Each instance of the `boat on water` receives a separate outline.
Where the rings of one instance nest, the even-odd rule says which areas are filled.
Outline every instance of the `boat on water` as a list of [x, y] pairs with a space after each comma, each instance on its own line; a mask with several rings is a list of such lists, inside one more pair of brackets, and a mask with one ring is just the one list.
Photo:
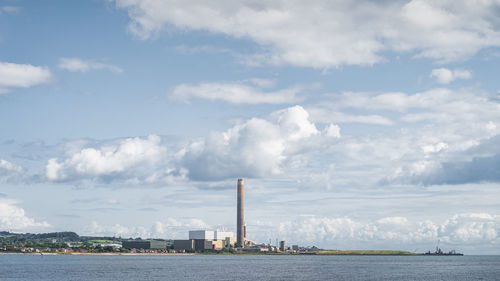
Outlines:
[[465, 255], [463, 253], [459, 253], [454, 250], [452, 250], [448, 252], [444, 252], [438, 247], [435, 248], [437, 249], [433, 252], [429, 251], [423, 254], [425, 255], [442, 256], [461, 256]]

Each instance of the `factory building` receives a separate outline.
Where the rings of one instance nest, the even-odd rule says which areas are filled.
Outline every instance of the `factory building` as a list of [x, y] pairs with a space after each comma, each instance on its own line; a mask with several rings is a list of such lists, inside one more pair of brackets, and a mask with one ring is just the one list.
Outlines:
[[176, 251], [183, 250], [188, 251], [195, 250], [195, 240], [191, 240], [174, 240], [174, 250], [178, 250]]
[[214, 231], [200, 230], [191, 230], [193, 231], [189, 231], [189, 239], [192, 240], [214, 240], [215, 238], [215, 233]]
[[234, 237], [234, 233], [233, 232], [219, 231], [220, 230], [215, 231], [201, 230], [191, 230], [193, 231], [189, 231], [189, 239], [197, 240], [201, 239], [202, 240], [224, 240], [228, 237]]
[[212, 240], [194, 239], [190, 239], [188, 240], [174, 240], [174, 250], [187, 250], [185, 251], [194, 250], [221, 250], [226, 247], [228, 241], [224, 240]]
[[225, 239], [224, 248], [233, 248], [235, 246], [236, 242], [236, 238], [234, 237], [226, 237]]
[[174, 250], [204, 250], [211, 249], [218, 250], [226, 248], [244, 248], [248, 245], [255, 245], [255, 242], [246, 239], [246, 225], [244, 219], [244, 179], [237, 179], [237, 234], [234, 238], [234, 232], [201, 230], [195, 230], [189, 231], [189, 240], [174, 240]]
[[226, 248], [234, 247], [236, 240], [233, 232], [218, 231], [198, 230], [189, 231], [189, 240], [174, 240], [174, 250], [220, 250]]
[[235, 237], [233, 232], [221, 231], [215, 231], [214, 234], [214, 240], [226, 240], [226, 238], [233, 238]]
[[134, 240], [132, 241], [124, 241], [122, 242], [122, 246], [123, 248], [132, 249], [166, 249], [167, 245], [167, 241], [147, 240], [143, 240], [137, 241], [139, 240]]
[[280, 251], [285, 252], [286, 250], [286, 242], [284, 241], [280, 241], [280, 248], [279, 246]]

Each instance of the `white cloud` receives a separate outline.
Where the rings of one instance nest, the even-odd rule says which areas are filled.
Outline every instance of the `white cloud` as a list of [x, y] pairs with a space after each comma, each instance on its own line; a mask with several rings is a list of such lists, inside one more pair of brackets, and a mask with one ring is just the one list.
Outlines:
[[313, 244], [326, 247], [334, 246], [345, 249], [347, 245], [362, 245], [366, 242], [373, 247], [375, 245], [393, 245], [388, 248], [399, 247], [400, 243], [410, 247], [416, 245], [435, 245], [438, 239], [446, 246], [458, 245], [462, 247], [479, 243], [485, 248], [500, 242], [500, 216], [488, 214], [465, 213], [455, 215], [441, 223], [437, 223], [427, 220], [420, 221], [416, 220], [410, 220], [404, 217], [385, 217], [372, 222], [357, 221], [347, 217], [332, 218], [311, 216], [302, 216], [293, 221], [284, 222], [280, 224], [280, 235], [289, 242], [308, 245]]
[[49, 82], [52, 76], [51, 72], [47, 67], [43, 67], [35, 66], [28, 64], [19, 64], [4, 62], [0, 62], [0, 94], [8, 92], [13, 88], [28, 88], [37, 85]]
[[308, 108], [308, 110], [311, 114], [311, 120], [316, 122], [325, 123], [333, 122], [334, 123], [357, 123], [388, 126], [394, 125], [394, 122], [388, 118], [378, 115], [373, 114], [367, 115], [355, 114], [348, 114], [338, 111], [330, 111], [327, 106], [318, 105], [313, 107]]
[[402, 217], [387, 217], [377, 220], [377, 223], [382, 224], [400, 225], [403, 225], [409, 222], [408, 221], [406, 218]]
[[0, 229], [11, 231], [41, 230], [50, 226], [46, 221], [39, 222], [34, 219], [30, 217], [26, 216], [24, 209], [16, 205], [16, 202], [9, 200], [0, 200]]
[[344, 92], [334, 95], [330, 95], [330, 101], [320, 103], [320, 105], [326, 108], [335, 109], [349, 108], [360, 109], [367, 111], [388, 111], [405, 112], [412, 108], [434, 109], [438, 106], [451, 101], [455, 93], [451, 90], [443, 88], [437, 88], [426, 91], [413, 94], [409, 94], [400, 92], [388, 92], [384, 93], [370, 92]]
[[[406, 93], [348, 92], [332, 95], [306, 109], [296, 106], [277, 111], [266, 116], [242, 121], [224, 131], [213, 132], [202, 138], [168, 143], [173, 154], [162, 154], [150, 162], [147, 157], [122, 153], [122, 144], [117, 140], [94, 144], [76, 142], [63, 148], [67, 155], [47, 160], [45, 170], [46, 178], [53, 181], [97, 180], [101, 183], [120, 181], [131, 186], [166, 184], [186, 186], [195, 181], [213, 181], [239, 177], [287, 179], [299, 182], [305, 187], [346, 188], [401, 184], [455, 184], [471, 182], [499, 182], [493, 167], [498, 167], [497, 161], [500, 150], [492, 148], [481, 148], [483, 143], [489, 140], [494, 141], [500, 132], [500, 105], [495, 97], [473, 89], [454, 90], [438, 88], [416, 93]], [[393, 125], [376, 132], [369, 126], [339, 128], [338, 123], [355, 121], [370, 124]], [[483, 172], [466, 171], [458, 167], [471, 168], [481, 163]], [[157, 149], [166, 149], [161, 144], [151, 146]], [[438, 172], [447, 177], [434, 177]]]
[[84, 60], [77, 58], [59, 58], [59, 68], [67, 70], [73, 72], [84, 72], [82, 73], [88, 72], [92, 70], [106, 70], [117, 73], [122, 73], [123, 71], [122, 69], [116, 66], [88, 60]]
[[429, 58], [439, 62], [446, 62], [469, 58], [483, 48], [500, 46], [500, 34], [497, 30], [499, 2], [493, 1], [470, 2], [465, 0], [459, 1], [434, 1], [420, 0], [387, 2], [389, 1], [316, 1], [312, 3], [300, 1], [264, 1], [258, 2], [246, 0], [238, 1], [194, 1], [186, 2], [155, 0], [115, 0], [117, 8], [127, 10], [130, 18], [128, 30], [140, 39], [148, 39], [165, 29], [190, 30], [199, 30], [229, 35], [238, 38], [249, 38], [261, 46], [266, 52], [249, 57], [248, 61], [253, 64], [265, 63], [282, 64], [320, 68], [337, 67], [343, 65], [369, 65], [386, 60], [381, 53], [389, 51], [409, 52], [417, 57]]
[[432, 77], [436, 79], [438, 83], [444, 84], [448, 84], [453, 81], [457, 79], [470, 79], [471, 75], [470, 71], [458, 69], [452, 70], [445, 68], [439, 68], [437, 69], [433, 69], [431, 72], [430, 77]]
[[175, 87], [170, 97], [175, 100], [187, 102], [193, 98], [199, 98], [214, 101], [219, 100], [234, 104], [279, 104], [294, 103], [302, 100], [297, 95], [301, 89], [300, 87], [293, 87], [276, 91], [264, 91], [259, 88], [262, 87], [267, 87], [271, 86], [268, 80], [259, 79], [250, 81], [260, 87], [251, 86], [247, 84], [238, 82], [234, 83], [207, 83], [194, 85], [188, 84], [182, 84]]
[[[441, 184], [458, 184], [471, 183], [494, 182], [500, 182], [500, 175], [498, 171], [500, 168], [500, 153], [496, 152], [493, 156], [479, 157], [472, 155], [470, 160], [446, 160], [422, 161], [403, 168], [400, 173], [395, 175], [397, 181], [401, 182], [422, 184], [426, 185]], [[461, 154], [468, 154], [466, 151]], [[495, 153], [494, 150], [489, 153]]]
[[339, 138], [341, 137], [340, 128], [339, 126], [334, 124], [330, 124], [330, 125], [326, 127], [326, 136], [335, 138]]
[[160, 238], [177, 239], [186, 237], [189, 229], [210, 229], [210, 226], [200, 219], [196, 218], [187, 218], [177, 219], [169, 217], [162, 221], [155, 221], [150, 227], [138, 226], [134, 226], [130, 227], [119, 224], [109, 225], [104, 225], [94, 221], [84, 230], [85, 235], [104, 236], [110, 236], [126, 238], [130, 237], [135, 238], [139, 237], [144, 238]]
[[442, 239], [447, 242], [470, 242], [483, 243], [486, 241], [499, 241], [500, 233], [500, 217], [485, 213], [471, 213], [467, 214], [459, 214], [454, 216], [441, 225], [439, 229], [440, 233], [443, 235]]
[[23, 169], [21, 166], [3, 159], [0, 159], [0, 183], [3, 182], [12, 182], [14, 183], [24, 179], [25, 178], [25, 174]]
[[166, 152], [166, 148], [160, 144], [161, 138], [155, 135], [151, 135], [146, 138], [129, 138], [116, 143], [101, 146], [100, 148], [85, 148], [73, 153], [67, 158], [61, 161], [55, 158], [49, 159], [46, 168], [46, 178], [53, 181], [69, 180], [81, 178], [97, 178], [103, 176], [109, 176], [125, 174], [130, 177], [133, 169], [137, 169], [150, 167], [146, 164], [153, 164], [161, 160]]
[[[311, 121], [340, 123], [359, 117], [360, 113], [364, 116], [374, 116], [362, 121], [378, 123], [376, 116], [389, 119], [393, 126], [382, 133], [368, 134], [360, 132], [350, 135], [352, 128], [347, 127], [348, 133], [333, 146], [324, 147], [324, 153], [330, 156], [330, 162], [325, 162], [325, 166], [332, 164], [336, 167], [335, 177], [337, 182], [342, 182], [347, 186], [354, 184], [365, 185], [372, 180], [374, 184], [400, 183], [423, 184], [458, 184], [470, 182], [498, 181], [494, 167], [499, 167], [500, 151], [494, 148], [493, 142], [498, 146], [498, 139], [500, 119], [500, 104], [495, 96], [473, 89], [454, 90], [438, 88], [412, 94], [395, 92], [394, 93], [346, 92], [327, 96], [330, 98], [310, 107]], [[321, 179], [322, 173], [318, 171], [310, 171]], [[486, 147], [482, 143], [492, 143]], [[364, 179], [356, 182], [357, 178]]]
[[[488, 127], [494, 129], [494, 122], [488, 123], [492, 120], [497, 120], [499, 117], [498, 112], [500, 104], [483, 92], [472, 89], [464, 89], [456, 91], [444, 88], [435, 88], [423, 92], [419, 92], [412, 94], [397, 92], [380, 93], [372, 92], [345, 92], [335, 95], [331, 95], [329, 100], [321, 102], [310, 109], [314, 118], [320, 121], [327, 120], [339, 120], [348, 119], [344, 113], [338, 114], [339, 111], [353, 110], [374, 111], [379, 111], [387, 116], [387, 112], [393, 112], [401, 114], [400, 120], [406, 122], [420, 122], [424, 121], [432, 123], [451, 122], [459, 120], [464, 121], [481, 120], [489, 124]], [[376, 115], [364, 115], [367, 116], [377, 120]], [[333, 117], [327, 117], [330, 113]], [[462, 114], [455, 114], [458, 112]]]
[[118, 224], [110, 225], [102, 225], [94, 221], [89, 225], [91, 226], [84, 231], [86, 235], [104, 236], [108, 236], [128, 238], [130, 237], [134, 238], [138, 237], [145, 238], [150, 238], [154, 237], [153, 232], [149, 229], [142, 226], [129, 227]]
[[0, 7], [0, 14], [5, 13], [11, 13], [11, 14], [19, 12], [20, 9], [18, 7], [12, 6], [4, 6]]
[[[234, 177], [263, 177], [280, 174], [287, 163], [300, 156], [310, 149], [318, 149], [321, 144], [321, 134], [313, 123], [309, 122], [309, 116], [306, 110], [299, 106], [295, 106], [286, 109], [274, 112], [266, 119], [253, 118], [241, 124], [235, 126], [224, 132], [215, 132], [203, 140], [191, 143], [183, 152], [182, 159], [184, 165], [189, 171], [189, 178], [197, 180], [210, 180]], [[326, 134], [335, 137], [341, 136], [336, 127], [328, 127]]]
[[22, 171], [22, 167], [20, 166], [5, 160], [1, 159], [0, 160], [0, 171], [3, 170], [4, 170], [8, 172], [20, 172]]

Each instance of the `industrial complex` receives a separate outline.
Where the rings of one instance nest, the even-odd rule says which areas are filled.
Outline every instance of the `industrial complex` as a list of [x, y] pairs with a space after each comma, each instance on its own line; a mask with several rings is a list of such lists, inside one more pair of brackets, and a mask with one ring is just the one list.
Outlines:
[[235, 238], [233, 232], [204, 230], [193, 230], [189, 231], [189, 240], [174, 240], [173, 248], [178, 251], [203, 250], [208, 250], [237, 249], [243, 249], [246, 247], [255, 245], [255, 243], [246, 239], [246, 225], [244, 221], [244, 179], [238, 179], [237, 184], [237, 215], [236, 220], [237, 232]]
[[230, 249], [236, 251], [257, 251], [261, 252], [274, 251], [279, 251], [283, 252], [288, 250], [285, 245], [285, 241], [280, 241], [278, 247], [278, 241], [276, 246], [269, 244], [258, 244], [246, 238], [246, 225], [244, 217], [244, 179], [237, 179], [237, 185], [236, 196], [237, 201], [236, 220], [236, 237], [233, 232], [214, 230], [190, 230], [188, 233], [188, 239], [184, 240], [174, 240], [172, 245], [161, 244], [157, 241], [131, 241], [123, 244], [123, 248], [136, 249], [163, 249], [176, 252], [190, 252], [204, 250], [219, 250]]
[[138, 238], [125, 239], [113, 237], [101, 237], [79, 236], [73, 232], [64, 232], [40, 234], [19, 234], [7, 232], [0, 232], [0, 252], [37, 253], [62, 253], [66, 254], [75, 253], [113, 253], [156, 254], [183, 253], [229, 253], [242, 254], [247, 253], [254, 254], [259, 252], [266, 254], [347, 255], [414, 255], [437, 256], [460, 256], [464, 255], [455, 251], [444, 252], [437, 246], [435, 252], [428, 252], [419, 254], [405, 251], [363, 251], [323, 250], [313, 246], [302, 247], [297, 245], [287, 246], [285, 241], [277, 241], [273, 246], [270, 239], [268, 244], [258, 244], [248, 239], [246, 233], [246, 226], [244, 218], [244, 179], [238, 179], [237, 188], [236, 237], [234, 232], [215, 230], [189, 230], [187, 240], [151, 239], [145, 240]]
[[194, 250], [221, 250], [225, 248], [231, 248], [235, 247], [236, 239], [233, 232], [214, 231], [202, 230], [193, 230], [189, 232], [189, 240], [174, 240], [174, 250], [187, 250], [185, 251]]
[[[188, 230], [188, 239], [182, 240], [129, 238], [125, 239], [114, 237], [101, 237], [79, 236], [73, 232], [68, 232], [41, 234], [17, 234], [6, 232], [0, 232], [0, 243], [5, 239], [12, 241], [7, 245], [0, 244], [0, 251], [25, 252], [89, 253], [116, 252], [123, 253], [156, 254], [205, 252], [212, 253], [228, 252], [233, 253], [253, 253], [260, 252], [272, 254], [313, 254], [321, 250], [313, 246], [307, 247], [301, 247], [294, 245], [288, 248], [285, 242], [276, 240], [276, 244], [272, 245], [270, 239], [268, 244], [258, 244], [247, 238], [246, 225], [244, 215], [244, 179], [238, 179], [236, 189], [237, 208], [236, 213], [236, 233], [223, 230]], [[28, 247], [18, 242], [27, 239], [31, 239], [30, 245], [37, 245], [37, 247]]]

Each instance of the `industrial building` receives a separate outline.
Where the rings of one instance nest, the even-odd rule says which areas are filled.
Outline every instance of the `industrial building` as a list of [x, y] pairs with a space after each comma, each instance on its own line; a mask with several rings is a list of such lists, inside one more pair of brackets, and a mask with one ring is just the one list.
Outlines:
[[244, 180], [240, 178], [237, 182], [237, 234], [234, 238], [234, 232], [201, 230], [195, 230], [189, 231], [189, 240], [174, 240], [174, 250], [184, 250], [188, 251], [193, 250], [204, 250], [211, 249], [218, 250], [226, 248], [245, 248], [245, 246], [256, 245], [256, 243], [246, 239], [246, 225], [244, 219]]
[[219, 231], [215, 231], [214, 234], [214, 240], [226, 240], [228, 238], [235, 238], [234, 233], [235, 232]]
[[233, 232], [220, 231], [198, 230], [189, 231], [189, 240], [174, 240], [174, 250], [184, 250], [188, 251], [193, 250], [220, 250], [226, 248], [230, 248], [234, 247], [236, 240]]
[[200, 230], [191, 230], [193, 231], [189, 231], [189, 239], [192, 240], [214, 240], [215, 236], [215, 235], [214, 231]]
[[122, 242], [122, 246], [123, 248], [132, 249], [166, 249], [167, 245], [167, 241], [149, 240], [135, 240], [131, 241], [124, 241]]
[[189, 240], [174, 240], [174, 242], [173, 246], [174, 250], [178, 251], [182, 250], [189, 251], [195, 250], [195, 240], [191, 240], [193, 239]]
[[280, 251], [285, 252], [286, 250], [286, 242], [284, 241], [280, 241], [280, 245], [279, 247]]
[[217, 230], [218, 231], [198, 230], [191, 230], [193, 231], [189, 231], [189, 239], [199, 240], [197, 239], [206, 240], [224, 240], [228, 237], [234, 237], [234, 233], [232, 232], [221, 231]]

